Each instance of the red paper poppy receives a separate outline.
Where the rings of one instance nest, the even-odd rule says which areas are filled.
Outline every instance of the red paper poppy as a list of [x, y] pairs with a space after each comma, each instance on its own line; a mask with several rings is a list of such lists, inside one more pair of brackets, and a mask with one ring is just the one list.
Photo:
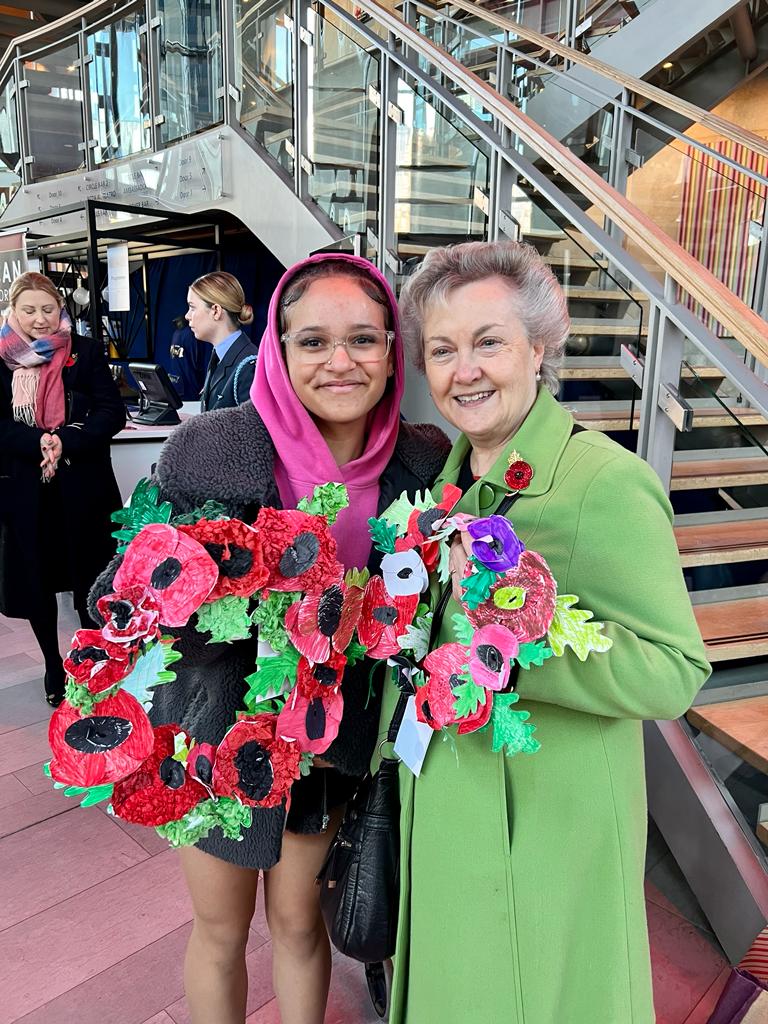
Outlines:
[[145, 587], [131, 587], [122, 592], [103, 596], [97, 602], [97, 609], [104, 623], [102, 630], [103, 636], [114, 644], [134, 645], [142, 640], [149, 641], [159, 635], [159, 608], [153, 596]]
[[461, 489], [452, 484], [444, 484], [441, 502], [425, 510], [414, 510], [408, 518], [406, 537], [398, 538], [395, 547], [397, 551], [408, 550], [415, 546], [421, 546], [422, 560], [429, 573], [437, 568], [439, 557], [439, 543], [429, 539], [433, 532], [434, 524], [448, 515], [462, 495]]
[[333, 651], [343, 653], [349, 645], [361, 614], [363, 599], [363, 589], [355, 586], [349, 587], [342, 583], [334, 583], [320, 594], [311, 594], [290, 606], [285, 615], [285, 625], [292, 643], [301, 654], [314, 663], [327, 661]]
[[243, 715], [226, 734], [217, 749], [213, 772], [213, 791], [218, 796], [232, 797], [249, 806], [273, 807], [280, 805], [285, 798], [289, 799], [292, 782], [301, 776], [299, 768], [301, 752], [296, 743], [286, 741], [276, 733], [277, 716], [273, 714]]
[[190, 751], [187, 763], [187, 768], [191, 776], [203, 785], [208, 791], [212, 792], [213, 767], [216, 755], [216, 747], [208, 743], [195, 743]]
[[212, 520], [202, 519], [193, 525], [179, 525], [178, 530], [192, 537], [202, 545], [218, 567], [219, 577], [215, 586], [206, 599], [210, 602], [228, 595], [249, 597], [263, 586], [269, 575], [263, 561], [259, 534], [254, 528], [238, 520]]
[[504, 476], [505, 483], [512, 490], [521, 490], [526, 489], [529, 485], [533, 476], [533, 470], [529, 463], [522, 460], [518, 460], [511, 463]]
[[311, 698], [305, 695], [297, 686], [289, 695], [286, 703], [278, 716], [277, 731], [282, 738], [294, 741], [302, 752], [309, 752], [319, 755], [326, 751], [338, 734], [340, 724], [343, 716], [344, 700], [340, 691], [329, 688], [326, 693], [319, 693]]
[[477, 708], [474, 714], [468, 715], [458, 720], [457, 734], [462, 735], [471, 733], [480, 729], [488, 723], [492, 714], [493, 696], [492, 692], [485, 690], [485, 703], [480, 703]]
[[366, 586], [363, 599], [361, 616], [357, 627], [359, 642], [366, 647], [368, 656], [372, 658], [385, 658], [399, 652], [398, 637], [403, 635], [413, 620], [419, 601], [419, 594], [390, 597], [381, 576], [372, 576]]
[[475, 609], [466, 608], [467, 617], [472, 624], [478, 628], [494, 623], [504, 626], [516, 635], [520, 643], [532, 642], [545, 636], [554, 616], [556, 597], [556, 583], [546, 562], [538, 553], [526, 550], [521, 556], [516, 568], [503, 574], [493, 586], [489, 598]]
[[460, 676], [468, 662], [469, 653], [466, 647], [457, 643], [447, 643], [430, 652], [424, 660], [424, 668], [428, 673], [427, 683], [417, 689], [415, 698], [417, 719], [430, 725], [433, 729], [438, 730], [456, 721], [454, 687], [460, 684]]
[[49, 726], [49, 742], [53, 755], [50, 765], [51, 776], [56, 781], [71, 785], [88, 787], [121, 781], [134, 772], [151, 753], [154, 745], [154, 734], [148, 717], [141, 704], [130, 694], [121, 689], [115, 696], [106, 698], [97, 704], [92, 715], [83, 715], [66, 701], [52, 714]]
[[147, 587], [159, 606], [161, 624], [172, 627], [185, 625], [190, 617], [208, 597], [217, 582], [219, 573], [215, 562], [196, 540], [167, 524], [153, 523], [143, 528], [129, 544], [113, 582], [116, 593], [134, 586]]
[[346, 659], [344, 655], [333, 651], [329, 659], [323, 663], [311, 663], [305, 656], [299, 659], [297, 670], [296, 690], [303, 696], [309, 699], [337, 691], [341, 685], [346, 665]]
[[[148, 758], [128, 777], [115, 785], [111, 801], [114, 813], [125, 821], [151, 827], [155, 827], [180, 819], [202, 801], [208, 798], [208, 791], [190, 775], [184, 764], [173, 757], [175, 736], [183, 731], [177, 725], [164, 725], [154, 729], [154, 749]], [[185, 741], [189, 744], [189, 738], [184, 732]]]
[[64, 671], [79, 684], [87, 686], [92, 693], [98, 693], [109, 689], [125, 678], [130, 672], [132, 667], [130, 659], [131, 649], [124, 644], [114, 643], [104, 638], [103, 631], [82, 629], [74, 634], [71, 648], [63, 662]]
[[265, 589], [284, 592], [299, 591], [316, 594], [343, 578], [344, 570], [336, 558], [337, 546], [324, 517], [310, 514], [297, 510], [278, 510], [264, 507], [259, 513], [255, 525], [260, 534], [264, 561], [269, 573]]

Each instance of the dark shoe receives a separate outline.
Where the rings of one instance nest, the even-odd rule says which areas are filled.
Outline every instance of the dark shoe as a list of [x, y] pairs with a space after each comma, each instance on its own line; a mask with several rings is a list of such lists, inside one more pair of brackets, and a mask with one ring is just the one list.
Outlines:
[[63, 672], [54, 674], [46, 671], [44, 679], [44, 686], [46, 695], [45, 700], [51, 707], [56, 708], [63, 702], [65, 695], [64, 689], [65, 677]]
[[369, 993], [374, 1009], [380, 1019], [385, 1019], [387, 1012], [388, 1005], [387, 982], [383, 962], [365, 963], [365, 973]]
[[58, 708], [65, 698], [64, 693], [47, 693], [45, 697], [47, 703], [54, 708]]

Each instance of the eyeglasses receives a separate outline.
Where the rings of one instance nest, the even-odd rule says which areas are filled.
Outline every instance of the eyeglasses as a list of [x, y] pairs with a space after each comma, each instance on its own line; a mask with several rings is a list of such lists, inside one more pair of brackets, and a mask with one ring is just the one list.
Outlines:
[[387, 358], [395, 335], [393, 331], [373, 329], [352, 332], [342, 339], [332, 335], [314, 331], [302, 331], [291, 334], [285, 333], [281, 338], [283, 344], [290, 345], [295, 358], [304, 365], [320, 365], [331, 361], [338, 346], [344, 347], [349, 359], [358, 364], [377, 363]]

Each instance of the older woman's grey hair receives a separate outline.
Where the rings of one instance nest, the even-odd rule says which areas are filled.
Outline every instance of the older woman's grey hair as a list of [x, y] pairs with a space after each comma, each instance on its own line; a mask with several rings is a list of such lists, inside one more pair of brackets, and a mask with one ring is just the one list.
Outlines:
[[413, 363], [421, 373], [425, 368], [424, 354], [423, 321], [429, 307], [444, 300], [450, 292], [463, 285], [493, 277], [499, 277], [507, 281], [516, 298], [517, 314], [526, 331], [527, 339], [531, 345], [542, 344], [544, 348], [541, 370], [542, 383], [556, 395], [559, 387], [558, 371], [570, 330], [570, 320], [565, 297], [557, 279], [536, 250], [528, 244], [509, 242], [471, 242], [431, 250], [405, 285], [400, 298], [401, 326], [406, 349]]

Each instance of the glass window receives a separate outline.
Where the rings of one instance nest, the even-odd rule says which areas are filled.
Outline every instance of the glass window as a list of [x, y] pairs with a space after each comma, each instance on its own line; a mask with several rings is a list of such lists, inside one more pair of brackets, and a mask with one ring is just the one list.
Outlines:
[[138, 10], [108, 25], [103, 26], [87, 36], [87, 52], [92, 58], [88, 65], [90, 136], [96, 143], [93, 153], [95, 162], [100, 163], [132, 155], [150, 147], [149, 114], [149, 96], [146, 51], [146, 36], [138, 34], [145, 19], [143, 10]]
[[219, 95], [222, 85], [222, 61], [220, 5], [218, 0], [157, 0], [157, 12], [162, 21], [159, 30], [159, 72], [160, 112], [165, 119], [160, 128], [160, 140], [166, 143], [209, 127], [221, 121], [223, 116], [223, 100]]
[[17, 109], [14, 77], [10, 76], [0, 90], [0, 215], [10, 201], [20, 183], [20, 154], [18, 136]]
[[77, 41], [55, 50], [28, 57], [24, 63], [24, 76], [29, 84], [23, 92], [30, 151], [28, 155], [34, 157], [30, 172], [32, 181], [80, 169], [84, 166], [82, 103], [83, 99], [78, 61], [79, 55]]

